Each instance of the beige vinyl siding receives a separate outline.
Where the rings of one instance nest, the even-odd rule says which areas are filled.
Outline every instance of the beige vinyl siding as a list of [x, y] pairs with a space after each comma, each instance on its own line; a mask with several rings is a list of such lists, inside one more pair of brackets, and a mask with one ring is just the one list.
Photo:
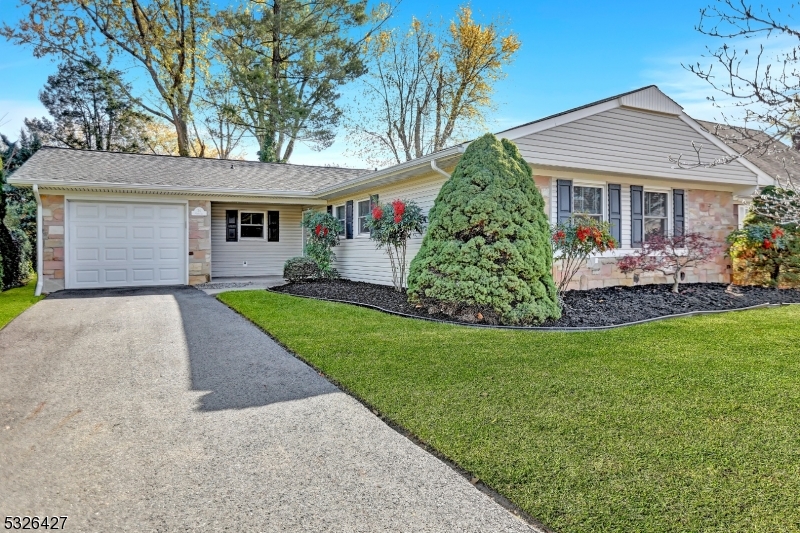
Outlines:
[[[433, 206], [434, 201], [446, 179], [443, 175], [432, 173], [423, 177], [371, 190], [349, 197], [343, 197], [332, 200], [330, 205], [340, 205], [349, 200], [353, 200], [354, 217], [353, 215], [354, 239], [342, 238], [340, 245], [333, 249], [336, 256], [335, 267], [343, 277], [353, 280], [388, 285], [392, 284], [390, 261], [384, 250], [377, 250], [369, 234], [357, 234], [357, 205], [359, 201], [368, 199], [371, 194], [378, 194], [380, 203], [386, 203], [396, 199], [411, 200], [417, 203], [426, 215]], [[416, 235], [410, 239], [408, 246], [408, 265], [418, 251], [423, 237]]]
[[708, 181], [737, 185], [755, 185], [756, 175], [738, 162], [710, 168], [701, 168], [689, 170], [675, 169], [668, 158], [683, 153], [688, 160], [695, 156], [690, 142], [695, 141], [703, 146], [701, 153], [704, 162], [728, 155], [677, 117], [623, 108], [617, 108], [546, 130], [514, 139], [525, 159], [533, 165], [565, 167], [625, 174], [683, 180]]
[[[289, 258], [302, 255], [301, 207], [292, 205], [248, 204], [211, 202], [211, 236], [212, 278], [225, 277], [273, 275], [282, 275], [284, 262]], [[226, 242], [226, 227], [225, 212], [229, 209], [265, 213], [265, 225], [267, 211], [279, 211], [279, 242], [269, 242], [265, 239], [241, 239], [237, 242]], [[247, 266], [242, 265], [246, 260]]]

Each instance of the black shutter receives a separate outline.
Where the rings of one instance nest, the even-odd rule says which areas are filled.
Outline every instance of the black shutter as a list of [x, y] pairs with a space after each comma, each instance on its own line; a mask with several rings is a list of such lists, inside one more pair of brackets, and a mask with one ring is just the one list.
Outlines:
[[226, 242], [238, 242], [238, 210], [226, 210]]
[[327, 214], [329, 215], [333, 215], [333, 207], [332, 205], [328, 205], [327, 208]]
[[[378, 205], [379, 205], [379, 195], [377, 194], [373, 194], [375, 195], [370, 195], [370, 216], [373, 209]], [[372, 236], [374, 232], [371, 228], [370, 232], [370, 236]]]
[[621, 245], [621, 222], [622, 218], [621, 205], [621, 185], [617, 184], [608, 184], [609, 207], [608, 205], [609, 213], [610, 230], [612, 235], [620, 247]]
[[573, 197], [572, 180], [563, 180], [559, 179], [557, 182], [557, 223], [562, 223], [568, 221], [572, 215], [573, 207]]
[[267, 242], [279, 242], [279, 211], [267, 211]]
[[353, 239], [353, 201], [351, 200], [346, 202], [345, 225], [345, 239]]
[[678, 236], [683, 236], [685, 232], [684, 195], [684, 190], [675, 189], [673, 192], [673, 201], [674, 205], [673, 214], [674, 219], [673, 222], [673, 235]]
[[631, 201], [631, 245], [635, 248], [641, 248], [643, 243], [643, 186], [632, 186], [630, 187]]

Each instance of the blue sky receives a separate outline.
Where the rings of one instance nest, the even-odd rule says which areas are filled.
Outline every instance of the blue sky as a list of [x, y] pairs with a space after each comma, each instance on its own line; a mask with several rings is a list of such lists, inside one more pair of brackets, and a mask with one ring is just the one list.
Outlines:
[[[473, 0], [471, 4], [478, 21], [503, 16], [523, 43], [514, 63], [507, 70], [508, 77], [498, 84], [495, 98], [499, 108], [490, 116], [492, 129], [496, 131], [646, 85], [656, 84], [696, 118], [713, 119], [719, 115], [706, 99], [714, 90], [681, 67], [681, 63], [701, 62], [706, 46], [719, 44], [693, 30], [699, 19], [699, 12], [710, 0], [676, 0], [664, 2], [618, 0], [614, 2], [562, 0], [558, 2], [536, 0], [504, 2], [493, 0]], [[5, 123], [0, 130], [14, 138], [25, 117], [45, 115], [36, 95], [49, 75], [55, 71], [55, 64], [50, 58], [36, 59], [29, 48], [16, 47], [0, 39], [0, 117], [6, 115]], [[406, 27], [412, 15], [422, 18], [427, 15], [451, 20], [461, 2], [454, 0], [403, 0], [390, 25]], [[292, 158], [293, 163], [362, 166], [361, 162], [346, 154], [346, 143], [343, 132], [333, 146], [319, 153], [300, 146]], [[19, 16], [20, 10], [4, 9], [0, 13], [3, 22], [13, 23]], [[352, 101], [353, 92], [345, 91], [343, 101]], [[246, 148], [248, 159], [255, 157], [255, 149]], [[16, 0], [0, 0], [4, 8]]]

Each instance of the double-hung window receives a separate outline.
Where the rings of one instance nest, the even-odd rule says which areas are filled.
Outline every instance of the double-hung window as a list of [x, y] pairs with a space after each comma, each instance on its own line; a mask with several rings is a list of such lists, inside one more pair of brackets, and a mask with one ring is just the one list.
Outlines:
[[240, 212], [240, 238], [264, 238], [264, 212]]
[[644, 191], [644, 207], [643, 211], [644, 223], [644, 236], [646, 240], [655, 235], [666, 236], [668, 231], [668, 194], [665, 192], [656, 192]]
[[579, 186], [575, 185], [573, 188], [573, 214], [594, 219], [598, 221], [603, 221], [603, 188], [591, 186]]
[[358, 233], [361, 234], [366, 233], [370, 233], [366, 226], [367, 221], [370, 213], [370, 200], [365, 200], [363, 201], [359, 201], [357, 206], [358, 210]]
[[335, 206], [335, 217], [340, 221], [341, 227], [339, 233], [340, 237], [345, 235], [346, 213], [346, 205]]

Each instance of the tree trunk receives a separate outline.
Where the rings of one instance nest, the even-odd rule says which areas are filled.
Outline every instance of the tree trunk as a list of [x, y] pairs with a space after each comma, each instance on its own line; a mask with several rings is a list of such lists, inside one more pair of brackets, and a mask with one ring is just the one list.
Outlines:
[[176, 115], [173, 122], [176, 129], [178, 146], [179, 156], [184, 157], [190, 157], [188, 126], [186, 121], [182, 116]]

